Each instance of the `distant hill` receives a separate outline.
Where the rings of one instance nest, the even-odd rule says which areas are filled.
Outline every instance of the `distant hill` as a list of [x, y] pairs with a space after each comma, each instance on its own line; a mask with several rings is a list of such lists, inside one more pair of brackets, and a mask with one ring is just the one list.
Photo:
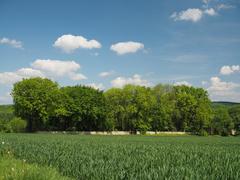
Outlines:
[[14, 116], [14, 112], [13, 105], [0, 105], [0, 119], [9, 120], [13, 118]]
[[0, 112], [13, 112], [13, 105], [0, 105]]
[[235, 106], [240, 105], [240, 103], [232, 102], [218, 101], [216, 102], [212, 102], [212, 106], [214, 107], [223, 106], [229, 108], [233, 106]]

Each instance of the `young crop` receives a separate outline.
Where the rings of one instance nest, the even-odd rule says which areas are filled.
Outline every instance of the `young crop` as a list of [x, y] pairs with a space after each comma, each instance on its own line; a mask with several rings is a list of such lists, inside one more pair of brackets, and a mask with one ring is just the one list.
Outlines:
[[197, 137], [193, 136], [185, 137], [159, 137], [137, 136], [95, 136], [73, 135], [25, 134], [0, 134], [0, 141], [5, 143], [0, 145], [0, 152], [7, 143], [16, 158], [20, 159], [24, 159], [29, 163], [36, 163], [40, 165], [55, 167], [62, 175], [78, 179], [240, 179], [240, 138], [236, 137], [230, 137], [226, 138], [220, 137]]

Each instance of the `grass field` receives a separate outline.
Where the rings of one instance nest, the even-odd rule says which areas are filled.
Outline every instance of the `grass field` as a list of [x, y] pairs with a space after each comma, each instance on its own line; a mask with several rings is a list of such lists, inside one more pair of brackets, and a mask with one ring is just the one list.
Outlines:
[[194, 136], [178, 137], [126, 136], [101, 136], [67, 135], [33, 134], [0, 134], [0, 148], [1, 154], [8, 153], [12, 153], [16, 159], [24, 160], [28, 163], [38, 164], [40, 166], [48, 166], [57, 169], [63, 176], [67, 176], [76, 179], [240, 179], [240, 137], [198, 137]]

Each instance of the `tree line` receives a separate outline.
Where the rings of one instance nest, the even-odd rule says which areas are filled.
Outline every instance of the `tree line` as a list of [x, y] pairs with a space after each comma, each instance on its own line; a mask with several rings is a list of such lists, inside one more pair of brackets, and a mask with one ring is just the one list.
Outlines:
[[112, 88], [104, 92], [90, 87], [78, 85], [72, 86], [60, 87], [57, 82], [42, 78], [31, 78], [15, 83], [12, 92], [14, 104], [14, 112], [16, 116], [21, 118], [27, 122], [26, 131], [30, 132], [47, 130], [68, 131], [108, 131], [117, 130], [134, 132], [139, 131], [143, 133], [149, 130], [154, 131], [185, 131], [200, 135], [215, 134], [226, 135], [230, 134], [232, 129], [239, 130], [240, 120], [240, 107], [238, 106], [230, 110], [222, 107], [213, 107], [205, 89], [185, 86], [176, 86], [159, 84], [153, 87], [148, 87], [132, 85], [127, 85], [122, 88]]

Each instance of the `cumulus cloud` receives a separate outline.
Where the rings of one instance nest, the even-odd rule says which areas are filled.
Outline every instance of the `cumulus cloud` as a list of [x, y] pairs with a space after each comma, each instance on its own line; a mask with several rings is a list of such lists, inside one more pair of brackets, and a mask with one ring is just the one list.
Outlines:
[[108, 77], [112, 75], [113, 73], [114, 75], [114, 71], [107, 71], [99, 73], [99, 76], [102, 77]]
[[202, 10], [197, 8], [190, 8], [184, 11], [179, 12], [179, 13], [175, 12], [169, 17], [173, 18], [176, 21], [189, 21], [196, 22], [200, 20], [202, 18], [203, 14]]
[[240, 84], [232, 82], [227, 82], [223, 81], [218, 77], [212, 77], [210, 80], [210, 85], [207, 89], [210, 95], [211, 99], [221, 101], [240, 101], [240, 95], [239, 90]]
[[84, 75], [77, 72], [80, 68], [80, 64], [79, 64], [74, 61], [70, 61], [50, 60], [51, 59], [45, 60], [38, 59], [31, 64], [31, 68], [22, 68], [17, 70], [13, 72], [4, 72], [0, 73], [0, 84], [12, 84], [23, 79], [23, 78], [38, 77], [46, 77], [50, 78], [63, 77], [67, 77], [72, 80], [77, 81], [86, 79], [88, 78]]
[[210, 91], [226, 91], [233, 90], [235, 88], [239, 87], [239, 84], [231, 82], [226, 82], [222, 81], [219, 77], [213, 77], [210, 79], [211, 85], [208, 89]]
[[46, 59], [48, 60], [40, 59], [35, 60], [31, 65], [33, 68], [41, 71], [45, 74], [51, 77], [60, 77], [67, 76], [72, 80], [80, 80], [87, 79], [87, 77], [82, 74], [76, 72], [80, 69], [80, 64], [79, 64], [74, 61], [66, 61], [56, 60]]
[[88, 86], [98, 90], [104, 90], [105, 88], [103, 84], [101, 83], [98, 84], [94, 83], [90, 83], [86, 85]]
[[144, 44], [143, 44], [139, 42], [127, 41], [129, 42], [121, 42], [111, 45], [110, 49], [115, 52], [119, 55], [121, 55], [129, 53], [134, 53], [142, 49], [144, 49]]
[[14, 39], [13, 39], [4, 38], [0, 39], [0, 44], [4, 44], [12, 46], [12, 47], [22, 49], [23, 47], [23, 45], [21, 41], [14, 40]]
[[56, 40], [53, 45], [54, 47], [62, 49], [64, 52], [69, 53], [70, 53], [77, 49], [81, 48], [86, 49], [101, 48], [101, 43], [96, 40], [88, 40], [82, 36], [76, 36], [69, 34], [65, 35], [63, 35]]
[[202, 0], [203, 4], [202, 8], [189, 8], [185, 10], [183, 10], [179, 12], [175, 12], [169, 17], [177, 21], [188, 21], [197, 22], [201, 20], [203, 16], [214, 16], [218, 15], [218, 11], [222, 10], [223, 9], [229, 9], [235, 7], [230, 5], [224, 4], [218, 4], [214, 7], [209, 7], [210, 1], [212, 0]]
[[221, 67], [220, 72], [221, 73], [219, 74], [226, 75], [232, 74], [236, 72], [240, 72], [240, 66], [238, 65], [234, 65], [230, 66], [226, 65], [222, 67]]
[[70, 61], [52, 60], [48, 59], [46, 60], [42, 59], [38, 59], [32, 63], [31, 66], [36, 69], [52, 74], [58, 76], [62, 76], [70, 72], [74, 72], [80, 69], [80, 65], [74, 61]]
[[3, 84], [12, 84], [22, 79], [21, 75], [20, 77], [16, 72], [2, 72], [4, 73], [0, 73], [0, 83]]
[[34, 69], [30, 68], [22, 68], [18, 70], [17, 70], [16, 74], [20, 75], [18, 76], [27, 77], [44, 77], [45, 75], [39, 70]]
[[185, 85], [186, 86], [192, 86], [189, 82], [185, 81], [178, 81], [180, 82], [175, 82], [174, 85], [177, 86]]
[[14, 72], [6, 72], [0, 73], [0, 84], [12, 84], [23, 79], [23, 78], [38, 77], [45, 77], [43, 73], [41, 71], [32, 69], [33, 68], [22, 68]]
[[142, 79], [142, 77], [140, 75], [136, 74], [134, 75], [132, 76], [134, 77], [125, 78], [127, 77], [118, 77], [115, 79], [111, 81], [112, 86], [114, 87], [121, 88], [126, 85], [129, 84], [144, 86], [150, 86], [151, 84], [151, 83], [144, 79]]

